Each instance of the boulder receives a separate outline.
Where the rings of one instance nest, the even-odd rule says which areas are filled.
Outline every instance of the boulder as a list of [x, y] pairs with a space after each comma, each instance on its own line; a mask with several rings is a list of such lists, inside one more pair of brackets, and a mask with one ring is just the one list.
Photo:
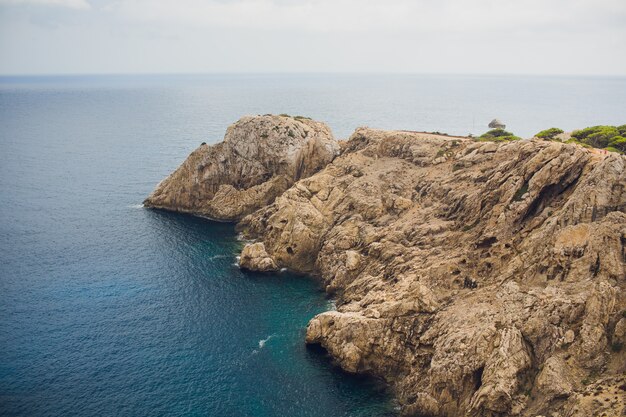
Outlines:
[[261, 242], [251, 244], [247, 244], [242, 251], [239, 262], [240, 268], [253, 271], [266, 272], [270, 272], [278, 270], [278, 268], [275, 262], [266, 251], [263, 243]]
[[498, 119], [493, 119], [488, 125], [489, 128], [494, 129], [505, 129], [506, 127], [506, 126], [503, 122]]

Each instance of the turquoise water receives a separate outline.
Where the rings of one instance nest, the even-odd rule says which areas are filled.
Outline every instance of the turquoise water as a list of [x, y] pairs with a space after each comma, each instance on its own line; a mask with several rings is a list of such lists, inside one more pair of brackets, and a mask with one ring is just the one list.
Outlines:
[[442, 131], [463, 134], [498, 116], [522, 136], [555, 124], [566, 129], [600, 123], [624, 124], [626, 79], [512, 77], [306, 76], [72, 77], [0, 78], [0, 414], [10, 416], [136, 416], [147, 415], [260, 416], [374, 416], [395, 414], [389, 396], [375, 381], [350, 376], [333, 367], [323, 352], [304, 347], [304, 329], [310, 317], [329, 308], [329, 301], [313, 280], [288, 274], [269, 276], [242, 273], [233, 265], [240, 246], [232, 225], [140, 208], [141, 200], [201, 142], [219, 142], [227, 126], [243, 114], [270, 113], [304, 114], [328, 122], [338, 137], [347, 137], [356, 126]]

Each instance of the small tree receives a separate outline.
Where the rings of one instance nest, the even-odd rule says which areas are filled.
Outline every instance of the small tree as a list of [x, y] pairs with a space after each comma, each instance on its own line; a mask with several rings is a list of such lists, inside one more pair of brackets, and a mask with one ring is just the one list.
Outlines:
[[607, 149], [608, 150], [621, 153], [626, 153], [626, 137], [620, 136], [616, 136], [611, 139], [611, 140]]
[[493, 129], [481, 135], [478, 139], [480, 141], [487, 141], [500, 142], [518, 140], [522, 138], [516, 136], [512, 133], [504, 130], [505, 129]]
[[553, 127], [545, 130], [543, 130], [535, 135], [535, 137], [540, 138], [546, 140], [554, 140], [556, 136], [565, 132], [561, 129]]
[[595, 126], [576, 131], [572, 133], [572, 137], [576, 138], [579, 142], [585, 143], [596, 148], [604, 148], [608, 146], [611, 139], [616, 136], [619, 136], [619, 130], [613, 126], [604, 126]]

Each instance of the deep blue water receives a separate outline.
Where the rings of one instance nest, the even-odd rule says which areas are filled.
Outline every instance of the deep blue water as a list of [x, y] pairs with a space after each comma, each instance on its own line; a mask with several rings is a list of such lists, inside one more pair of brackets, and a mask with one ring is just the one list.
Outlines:
[[303, 114], [328, 122], [338, 137], [346, 137], [359, 125], [386, 128], [439, 131], [458, 134], [481, 133], [493, 116], [503, 119], [516, 134], [527, 136], [550, 125], [570, 129], [592, 124], [626, 124], [626, 79], [622, 78], [427, 76], [307, 76], [68, 77], [0, 78], [0, 414], [29, 416], [154, 415], [263, 416], [372, 416], [393, 414], [393, 404], [382, 388], [370, 380], [349, 376], [334, 368], [323, 353], [303, 346], [304, 327], [312, 316], [330, 307], [330, 302], [311, 279], [284, 274], [269, 276], [242, 273], [233, 265], [240, 246], [232, 225], [139, 208], [142, 199], [202, 141], [218, 142], [228, 125], [244, 114], [271, 113]]

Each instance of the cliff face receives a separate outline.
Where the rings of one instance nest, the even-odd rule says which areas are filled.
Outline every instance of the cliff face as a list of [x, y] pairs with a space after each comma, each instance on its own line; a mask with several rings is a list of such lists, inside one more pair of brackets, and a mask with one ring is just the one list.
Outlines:
[[553, 410], [568, 410], [563, 415], [587, 415], [575, 398], [598, 376], [617, 393], [601, 406], [624, 406], [623, 374], [626, 370], [624, 351], [612, 352], [625, 340], [619, 331], [624, 325], [626, 270], [626, 157], [597, 155], [577, 146], [551, 142], [527, 141], [499, 144], [407, 133], [360, 129], [352, 136], [343, 154], [319, 173], [296, 184], [269, 206], [243, 219], [240, 228], [250, 237], [262, 240], [267, 252], [279, 266], [319, 274], [328, 291], [336, 293], [338, 309], [315, 317], [308, 326], [306, 342], [322, 344], [345, 370], [380, 375], [394, 385], [405, 414], [455, 415], [544, 414]]
[[266, 115], [262, 116], [244, 117], [228, 128], [223, 142], [212, 146], [204, 144], [194, 151], [180, 167], [158, 185], [151, 195], [144, 202], [145, 206], [202, 215], [220, 220], [236, 220], [270, 203], [298, 180], [309, 176], [325, 166], [339, 153], [339, 146], [333, 139], [331, 131], [325, 124], [304, 118]]
[[317, 275], [337, 300], [337, 310], [320, 314], [308, 324], [306, 342], [321, 344], [346, 371], [382, 376], [393, 387], [404, 415], [457, 416], [545, 415], [558, 416], [623, 415], [626, 404], [626, 156], [596, 154], [576, 145], [539, 141], [519, 141], [503, 144], [474, 142], [468, 139], [415, 133], [358, 129], [345, 145], [342, 154], [317, 173], [295, 183], [270, 204], [246, 216], [237, 226], [246, 236], [259, 242], [243, 249], [250, 269], [257, 264], [272, 269], [283, 267]]

